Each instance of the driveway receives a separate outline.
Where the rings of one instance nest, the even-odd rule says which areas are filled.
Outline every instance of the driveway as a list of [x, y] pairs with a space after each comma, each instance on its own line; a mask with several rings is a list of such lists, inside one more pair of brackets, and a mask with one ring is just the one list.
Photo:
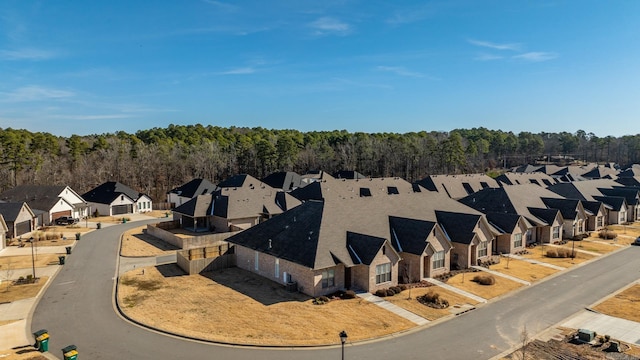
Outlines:
[[[313, 349], [271, 349], [215, 345], [168, 336], [133, 325], [117, 315], [113, 305], [113, 293], [119, 235], [126, 230], [140, 225], [141, 221], [104, 228], [82, 237], [62, 270], [54, 280], [37, 307], [33, 319], [32, 330], [47, 328], [51, 334], [50, 351], [57, 356], [61, 355], [59, 349], [70, 344], [78, 345], [79, 357], [94, 359], [179, 359], [183, 358], [258, 359], [317, 359], [340, 358], [340, 347]], [[640, 247], [629, 247], [591, 263], [577, 267], [543, 282], [528, 287], [502, 299], [480, 306], [475, 310], [442, 323], [421, 328], [401, 336], [391, 336], [381, 341], [374, 341], [347, 346], [345, 353], [347, 359], [387, 359], [391, 358], [412, 359], [488, 359], [516, 345], [525, 326], [529, 334], [533, 335], [565, 319], [601, 298], [640, 278], [640, 271], [635, 263], [640, 255]]]

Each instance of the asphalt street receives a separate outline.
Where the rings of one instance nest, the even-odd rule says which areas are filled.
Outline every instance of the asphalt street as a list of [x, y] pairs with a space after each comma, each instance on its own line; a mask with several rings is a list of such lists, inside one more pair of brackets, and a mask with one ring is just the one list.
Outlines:
[[[46, 327], [50, 334], [50, 352], [62, 359], [61, 348], [70, 344], [77, 345], [80, 359], [267, 359], [340, 359], [340, 347], [309, 349], [276, 349], [218, 345], [176, 338], [142, 328], [126, 321], [117, 314], [113, 304], [114, 279], [120, 234], [127, 229], [140, 226], [141, 221], [106, 228], [84, 235], [68, 258], [67, 263], [51, 284], [35, 310], [31, 327], [33, 331]], [[488, 359], [518, 344], [524, 327], [531, 336], [559, 322], [601, 298], [640, 278], [640, 247], [630, 247], [590, 263], [565, 272], [560, 275], [479, 307], [475, 310], [446, 321], [398, 336], [393, 336], [383, 340], [346, 345], [345, 359]], [[338, 333], [335, 342], [339, 344]]]

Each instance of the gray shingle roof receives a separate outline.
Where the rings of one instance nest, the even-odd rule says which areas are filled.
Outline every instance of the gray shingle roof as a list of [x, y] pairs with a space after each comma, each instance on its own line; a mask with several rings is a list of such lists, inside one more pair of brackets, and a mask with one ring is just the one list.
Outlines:
[[[44, 212], [48, 212], [52, 208], [60, 201], [60, 195], [67, 187], [63, 185], [19, 185], [0, 194], [0, 200], [7, 202], [27, 202], [32, 210], [39, 210]], [[77, 204], [69, 204], [72, 205], [79, 205]]]
[[208, 180], [199, 178], [196, 178], [184, 184], [169, 191], [169, 193], [173, 193], [183, 197], [192, 198], [196, 196], [205, 194], [213, 192], [217, 188], [214, 184]]
[[106, 182], [90, 190], [81, 196], [85, 201], [90, 202], [104, 204], [111, 204], [118, 196], [125, 195], [132, 199], [133, 201], [137, 201], [144, 194], [140, 193], [125, 185], [119, 182]]

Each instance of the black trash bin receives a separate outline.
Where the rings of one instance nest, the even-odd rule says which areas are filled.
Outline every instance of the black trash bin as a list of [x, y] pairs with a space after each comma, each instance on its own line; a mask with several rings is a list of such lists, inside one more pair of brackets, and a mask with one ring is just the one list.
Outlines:
[[65, 263], [65, 256], [61, 256], [57, 257], [59, 258], [59, 265], [64, 265]]
[[66, 252], [66, 254], [69, 254], [67, 255], [71, 254], [72, 247], [71, 246], [67, 246], [66, 248], [65, 246]]

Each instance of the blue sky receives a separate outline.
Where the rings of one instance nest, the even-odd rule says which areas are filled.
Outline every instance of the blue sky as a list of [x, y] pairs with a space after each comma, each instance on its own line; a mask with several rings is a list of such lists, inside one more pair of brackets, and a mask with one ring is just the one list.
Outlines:
[[341, 129], [370, 132], [448, 131], [457, 128], [483, 127], [508, 131], [552, 132], [585, 130], [599, 136], [640, 134], [640, 1], [464, 0], [428, 1], [273, 0], [239, 1], [197, 0], [165, 1], [50, 1], [6, 0], [0, 1], [0, 126], [48, 132], [64, 136], [140, 130], [172, 124], [200, 124], [278, 129], [290, 128], [304, 131]]

